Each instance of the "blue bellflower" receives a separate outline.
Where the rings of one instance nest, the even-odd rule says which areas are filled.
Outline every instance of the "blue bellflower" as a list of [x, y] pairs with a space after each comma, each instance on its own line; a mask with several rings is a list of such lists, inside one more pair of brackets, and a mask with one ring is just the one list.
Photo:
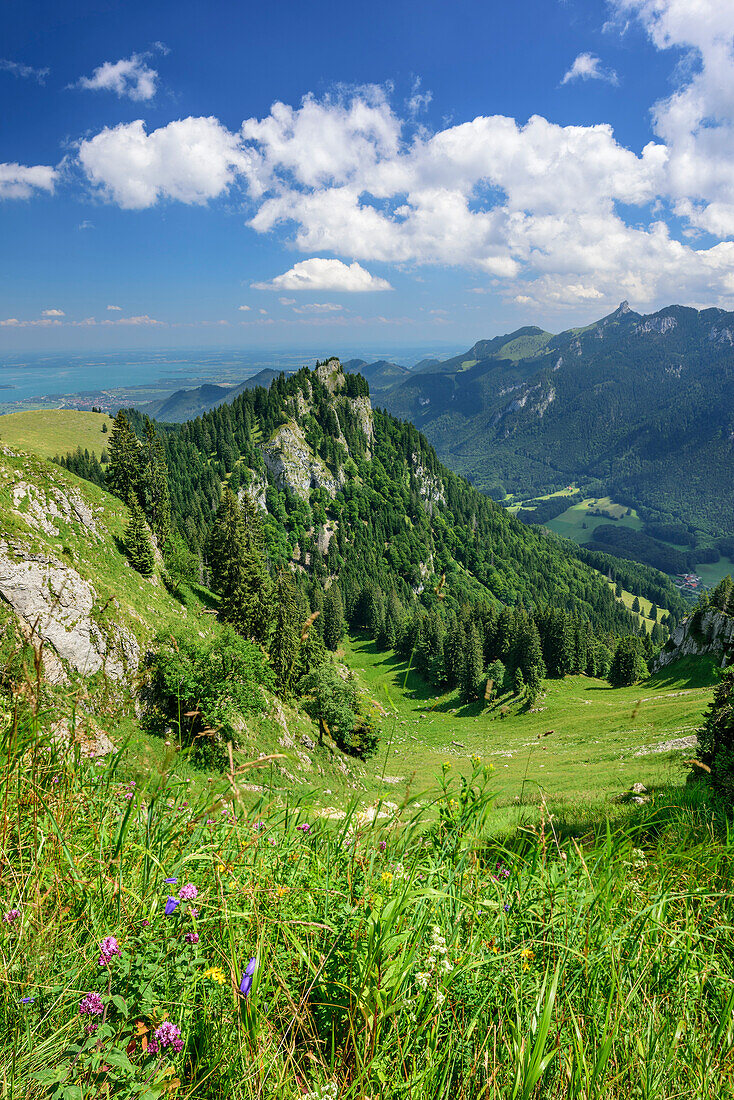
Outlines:
[[257, 966], [257, 958], [253, 956], [250, 960], [242, 976], [239, 988], [241, 994], [244, 998], [248, 997], [252, 986], [253, 976]]

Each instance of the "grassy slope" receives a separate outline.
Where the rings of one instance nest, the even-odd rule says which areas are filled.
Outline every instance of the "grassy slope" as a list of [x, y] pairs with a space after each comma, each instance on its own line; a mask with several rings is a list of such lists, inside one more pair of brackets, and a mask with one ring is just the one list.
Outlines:
[[[614, 517], [619, 525], [638, 531], [642, 529], [642, 522], [633, 508], [631, 515], [627, 515], [627, 508], [614, 502], [609, 496], [601, 498], [588, 498], [572, 506], [559, 516], [547, 522], [546, 526], [558, 534], [579, 544], [584, 544], [591, 540], [596, 526], [610, 522], [610, 517]], [[606, 515], [591, 515], [592, 511], [606, 512]], [[585, 522], [587, 527], [583, 528]]]
[[[371, 769], [374, 787], [396, 802], [409, 786], [413, 794], [424, 789], [446, 761], [461, 769], [473, 753], [494, 764], [499, 805], [512, 805], [517, 795], [536, 799], [541, 787], [554, 803], [581, 804], [585, 812], [591, 804], [607, 803], [638, 781], [650, 785], [683, 783], [687, 770], [681, 762], [692, 750], [634, 755], [639, 748], [694, 734], [717, 679], [712, 664], [684, 661], [631, 688], [613, 690], [606, 682], [581, 676], [546, 682], [539, 713], [517, 713], [517, 702], [508, 697], [501, 700], [512, 713], [501, 719], [501, 704], [479, 714], [479, 706], [460, 706], [456, 695], [438, 696], [416, 673], [411, 673], [403, 691], [407, 664], [392, 653], [379, 652], [373, 642], [358, 636], [345, 644], [345, 657], [365, 689], [389, 714], [380, 719], [383, 742]], [[383, 773], [391, 779], [401, 777], [399, 782], [379, 782]], [[541, 737], [547, 730], [555, 730], [551, 737]]]
[[[179, 621], [184, 612], [180, 603], [173, 599], [159, 581], [145, 579], [129, 566], [121, 548], [129, 512], [121, 502], [96, 486], [50, 463], [31, 455], [0, 448], [0, 519], [3, 530], [36, 552], [45, 552], [69, 565], [94, 586], [100, 610], [110, 600], [108, 614], [115, 614], [141, 639], [172, 622]], [[45, 497], [56, 488], [63, 492], [77, 492], [92, 509], [99, 537], [94, 539], [80, 522], [72, 522], [60, 517], [55, 520], [59, 535], [48, 534], [34, 525], [24, 500], [17, 509], [13, 506], [12, 486], [19, 482], [29, 484]], [[202, 608], [194, 606], [194, 613]]]
[[108, 415], [74, 410], [38, 410], [12, 413], [0, 417], [0, 441], [9, 445], [19, 447], [45, 458], [51, 458], [76, 450], [77, 446], [100, 455], [103, 448], [108, 445], [109, 435], [102, 432], [102, 426], [106, 422], [109, 430], [111, 422]]

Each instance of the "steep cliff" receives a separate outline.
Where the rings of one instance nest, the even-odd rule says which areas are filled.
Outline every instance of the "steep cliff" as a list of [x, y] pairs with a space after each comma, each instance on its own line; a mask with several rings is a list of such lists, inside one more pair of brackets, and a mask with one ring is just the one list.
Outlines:
[[722, 667], [728, 666], [734, 658], [734, 617], [711, 608], [695, 611], [677, 627], [651, 667], [655, 671], [672, 663], [682, 657], [709, 655], [721, 663]]

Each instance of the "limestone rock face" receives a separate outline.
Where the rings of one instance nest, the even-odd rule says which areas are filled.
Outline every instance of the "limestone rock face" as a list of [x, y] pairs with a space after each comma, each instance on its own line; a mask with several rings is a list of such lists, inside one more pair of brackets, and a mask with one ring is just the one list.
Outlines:
[[685, 656], [711, 655], [728, 665], [734, 656], [734, 617], [723, 614], [715, 609], [710, 608], [703, 611], [696, 611], [678, 626], [651, 666], [653, 672]]
[[332, 358], [325, 362], [319, 364], [315, 372], [319, 380], [332, 395], [336, 395], [345, 385], [345, 378], [339, 358]]
[[51, 536], [59, 536], [59, 520], [81, 524], [92, 537], [98, 537], [97, 528], [92, 510], [78, 491], [54, 486], [47, 492], [31, 483], [19, 480], [12, 487], [13, 506], [30, 526]]
[[308, 501], [311, 488], [323, 488], [332, 498], [340, 488], [340, 484], [321, 459], [312, 452], [299, 425], [294, 421], [290, 421], [276, 430], [268, 444], [263, 447], [263, 453], [266, 465], [278, 488], [289, 487], [292, 492], [303, 500]]
[[363, 433], [368, 443], [368, 457], [370, 457], [369, 450], [374, 440], [373, 412], [370, 398], [366, 396], [347, 398], [360, 424]]
[[12, 552], [6, 544], [0, 543], [0, 595], [11, 607], [20, 620], [26, 634], [31, 630], [34, 637], [51, 646], [57, 655], [82, 675], [90, 675], [104, 668], [107, 675], [114, 679], [120, 679], [137, 668], [140, 657], [139, 645], [132, 633], [122, 626], [109, 625], [103, 630], [93, 617], [97, 596], [91, 584], [63, 562], [41, 555], [16, 550]]
[[240, 489], [238, 496], [241, 502], [246, 493], [250, 498], [262, 511], [266, 511], [266, 493], [268, 485], [266, 477], [262, 473], [253, 472], [250, 484], [245, 488]]

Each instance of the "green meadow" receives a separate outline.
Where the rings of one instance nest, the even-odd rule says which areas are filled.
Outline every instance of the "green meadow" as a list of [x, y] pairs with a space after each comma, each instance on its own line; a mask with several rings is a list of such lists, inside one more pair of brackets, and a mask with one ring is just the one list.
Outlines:
[[421, 793], [446, 764], [461, 772], [475, 755], [493, 768], [493, 785], [500, 824], [510, 824], [517, 804], [538, 804], [543, 797], [563, 814], [579, 813], [585, 818], [612, 810], [636, 782], [651, 788], [683, 785], [689, 768], [682, 762], [695, 752], [690, 746], [666, 748], [668, 742], [693, 738], [718, 677], [713, 662], [684, 659], [634, 687], [614, 689], [606, 681], [580, 676], [545, 681], [543, 691], [531, 713], [512, 695], [503, 696], [490, 707], [460, 704], [456, 694], [438, 695], [394, 653], [380, 651], [368, 637], [355, 637], [344, 645], [344, 658], [374, 703], [382, 740], [379, 755], [369, 763], [370, 787], [392, 801]]

